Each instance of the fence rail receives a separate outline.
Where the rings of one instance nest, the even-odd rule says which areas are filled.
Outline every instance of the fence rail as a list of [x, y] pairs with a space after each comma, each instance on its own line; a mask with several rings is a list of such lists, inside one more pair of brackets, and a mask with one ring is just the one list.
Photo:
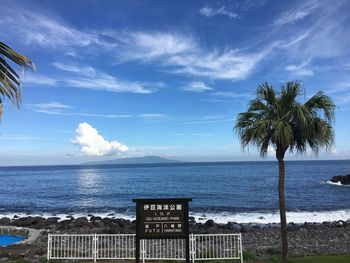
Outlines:
[[[89, 235], [79, 234], [48, 234], [48, 246], [47, 259], [61, 259], [72, 260], [76, 259], [83, 260], [106, 260], [111, 259], [118, 260], [135, 259], [135, 248], [136, 238], [135, 234], [93, 234]], [[190, 234], [190, 256], [192, 263], [196, 260], [221, 260], [226, 259], [239, 260], [243, 263], [242, 239], [241, 234]], [[185, 260], [185, 241], [181, 239], [149, 239], [145, 240], [140, 240], [140, 259], [144, 262], [147, 260]]]

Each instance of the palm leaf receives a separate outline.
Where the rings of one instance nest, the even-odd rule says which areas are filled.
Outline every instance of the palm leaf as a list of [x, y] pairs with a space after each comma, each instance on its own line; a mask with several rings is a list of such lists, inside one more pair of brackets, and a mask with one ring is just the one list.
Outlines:
[[292, 153], [295, 149], [298, 153], [305, 153], [309, 146], [316, 154], [320, 148], [330, 149], [334, 142], [334, 131], [331, 122], [334, 118], [334, 114], [335, 106], [331, 98], [322, 92], [319, 92], [304, 103], [299, 103], [298, 98], [303, 93], [303, 84], [299, 81], [292, 81], [282, 85], [281, 92], [276, 92], [271, 85], [264, 83], [258, 86], [256, 98], [249, 103], [247, 112], [239, 113], [236, 123], [235, 129], [239, 136], [243, 148], [252, 145], [257, 146], [262, 157], [266, 155], [268, 147], [271, 146], [276, 149], [283, 149], [284, 152], [289, 149]]
[[28, 58], [15, 51], [5, 44], [0, 42], [0, 100], [0, 118], [2, 114], [3, 100], [5, 97], [18, 106], [20, 105], [21, 99], [21, 77], [12, 67], [6, 60], [6, 59], [19, 66], [25, 71], [29, 69], [35, 70], [35, 66], [32, 61]]

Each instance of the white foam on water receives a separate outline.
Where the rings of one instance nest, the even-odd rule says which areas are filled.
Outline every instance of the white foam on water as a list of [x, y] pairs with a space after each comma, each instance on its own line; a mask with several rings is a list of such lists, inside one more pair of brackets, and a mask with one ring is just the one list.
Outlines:
[[[275, 212], [260, 212], [238, 213], [234, 213], [236, 214], [226, 212], [218, 213], [204, 213], [205, 215], [204, 217], [202, 213], [194, 213], [192, 214], [197, 222], [204, 222], [207, 220], [211, 219], [218, 223], [236, 222], [239, 223], [256, 223], [260, 224], [279, 223], [280, 219], [279, 212], [277, 211]], [[306, 222], [313, 223], [321, 223], [327, 221], [334, 221], [343, 220], [345, 221], [350, 219], [350, 208], [345, 210], [328, 211], [304, 212], [287, 212], [287, 220], [289, 223], [292, 222], [297, 224], [301, 224]]]
[[[59, 218], [58, 221], [68, 220], [70, 216], [71, 216], [75, 218], [83, 217], [87, 217], [89, 220], [91, 216], [89, 216], [86, 214], [78, 213], [60, 214], [40, 213], [0, 213], [0, 218], [7, 217], [11, 219], [15, 219], [14, 217], [20, 218], [27, 217], [29, 216], [34, 217], [38, 216], [44, 218], [55, 217]], [[128, 215], [111, 212], [107, 212], [109, 213], [91, 213], [92, 215], [96, 217], [98, 216], [102, 218], [108, 217], [111, 218], [120, 218], [129, 220], [133, 220], [136, 218]]]
[[[190, 216], [193, 216], [197, 222], [205, 222], [210, 219], [214, 220], [217, 223], [221, 223], [226, 224], [227, 222], [248, 223], [266, 224], [275, 223], [279, 223], [280, 219], [278, 210], [274, 212], [256, 212], [236, 213], [224, 212], [212, 213], [214, 212], [206, 213], [190, 213]], [[313, 223], [321, 223], [327, 221], [333, 221], [344, 220], [342, 221], [350, 220], [350, 209], [344, 209], [346, 210], [324, 211], [317, 211], [313, 212], [307, 211], [287, 212], [287, 222], [292, 222], [298, 224], [302, 224], [306, 222]], [[84, 217], [91, 218], [85, 214], [80, 213], [60, 214], [52, 214], [44, 213], [40, 214], [32, 213], [34, 214], [22, 213], [6, 213], [0, 214], [0, 218], [7, 217], [13, 220], [15, 215], [20, 218], [31, 216], [39, 216], [45, 218], [53, 217], [58, 217], [60, 221], [68, 219], [70, 215], [75, 218]], [[121, 218], [133, 221], [136, 217], [119, 213], [109, 212], [107, 213], [95, 213], [92, 215], [96, 216], [114, 218]]]
[[340, 181], [336, 182], [333, 182], [329, 180], [326, 180], [325, 184], [326, 183], [327, 184], [339, 186], [349, 187], [350, 185], [343, 185]]

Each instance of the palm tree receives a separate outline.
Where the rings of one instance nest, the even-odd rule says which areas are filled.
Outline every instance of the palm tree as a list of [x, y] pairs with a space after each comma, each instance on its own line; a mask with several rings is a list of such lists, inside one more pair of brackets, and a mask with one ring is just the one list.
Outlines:
[[0, 41], [0, 117], [2, 116], [3, 100], [4, 98], [8, 98], [11, 102], [19, 106], [21, 99], [21, 78], [16, 72], [8, 63], [5, 59], [8, 59], [19, 66], [24, 70], [31, 69], [35, 70], [35, 67], [31, 60], [24, 56], [18, 53], [5, 44]]
[[334, 116], [335, 105], [330, 97], [323, 92], [318, 92], [304, 103], [298, 102], [298, 96], [301, 95], [303, 89], [301, 81], [286, 82], [282, 87], [280, 92], [276, 92], [272, 86], [266, 83], [259, 86], [257, 90], [257, 97], [250, 101], [247, 112], [240, 113], [236, 122], [235, 129], [239, 136], [242, 147], [245, 148], [249, 145], [256, 146], [259, 150], [262, 157], [266, 156], [269, 148], [273, 147], [278, 161], [279, 173], [278, 189], [281, 231], [282, 259], [284, 263], [288, 262], [288, 247], [285, 196], [285, 165], [284, 160], [285, 154], [289, 149], [289, 152], [305, 153], [309, 147], [316, 155], [321, 148], [330, 149], [334, 142], [334, 134], [332, 123]]

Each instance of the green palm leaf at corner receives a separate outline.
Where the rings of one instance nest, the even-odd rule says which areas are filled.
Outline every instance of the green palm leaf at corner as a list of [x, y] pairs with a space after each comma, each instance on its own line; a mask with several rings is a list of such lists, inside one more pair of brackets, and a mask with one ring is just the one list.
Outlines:
[[30, 69], [35, 70], [35, 65], [30, 59], [23, 55], [15, 51], [11, 48], [2, 42], [0, 42], [0, 117], [2, 116], [3, 100], [6, 98], [18, 106], [21, 101], [21, 78], [19, 74], [13, 69], [9, 63], [13, 63], [17, 65], [24, 71]]

